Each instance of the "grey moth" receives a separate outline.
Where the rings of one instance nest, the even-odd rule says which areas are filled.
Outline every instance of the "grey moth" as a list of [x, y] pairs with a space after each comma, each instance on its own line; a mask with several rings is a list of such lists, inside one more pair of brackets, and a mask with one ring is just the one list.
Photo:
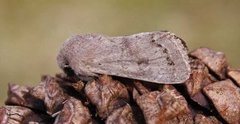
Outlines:
[[77, 75], [89, 77], [93, 76], [97, 76], [99, 74], [104, 74], [122, 77], [157, 83], [168, 84], [173, 84], [182, 83], [188, 79], [191, 73], [188, 56], [188, 51], [184, 41], [179, 38], [172, 33], [165, 31], [161, 31], [157, 32], [147, 32], [135, 34], [127, 36], [110, 37], [98, 34], [89, 34], [77, 35], [72, 37], [65, 41], [62, 47], [59, 52], [57, 59], [58, 64], [60, 68], [71, 68], [74, 72]]

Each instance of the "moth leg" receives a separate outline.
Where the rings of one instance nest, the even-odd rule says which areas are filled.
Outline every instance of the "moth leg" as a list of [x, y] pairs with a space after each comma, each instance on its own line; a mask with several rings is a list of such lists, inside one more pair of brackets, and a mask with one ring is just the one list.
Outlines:
[[87, 68], [79, 68], [79, 69], [76, 74], [80, 80], [85, 81], [87, 82], [95, 79], [95, 78], [99, 77], [99, 74], [89, 71]]
[[82, 75], [78, 75], [78, 78], [83, 81], [86, 82], [92, 81], [93, 80], [97, 78], [98, 76], [99, 78], [99, 75], [95, 76], [90, 76]]

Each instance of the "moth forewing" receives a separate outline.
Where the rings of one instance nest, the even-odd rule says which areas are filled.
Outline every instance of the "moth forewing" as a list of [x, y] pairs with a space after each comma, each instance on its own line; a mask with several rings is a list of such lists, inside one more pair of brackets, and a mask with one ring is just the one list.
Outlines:
[[109, 37], [101, 35], [93, 34], [81, 35], [77, 35], [67, 40], [62, 48], [59, 53], [58, 58], [58, 63], [61, 68], [67, 67], [66, 65], [72, 69], [77, 75], [92, 76], [96, 74], [104, 74], [117, 76], [135, 79], [157, 83], [172, 84], [178, 83], [182, 83], [189, 78], [190, 72], [190, 68], [187, 53], [187, 49], [180, 38], [176, 37], [174, 34], [167, 32], [147, 32], [145, 33], [141, 33], [128, 36], [116, 37]]

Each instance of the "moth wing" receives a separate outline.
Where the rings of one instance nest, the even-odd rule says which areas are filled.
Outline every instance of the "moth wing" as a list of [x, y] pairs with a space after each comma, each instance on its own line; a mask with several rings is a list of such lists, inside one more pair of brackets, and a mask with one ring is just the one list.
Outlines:
[[[60, 63], [68, 63], [69, 65], [77, 74], [91, 76], [96, 74], [94, 73], [113, 75], [117, 76], [130, 78], [152, 82], [169, 84], [182, 83], [189, 78], [190, 72], [190, 67], [188, 61], [187, 50], [183, 43], [181, 39], [177, 38], [174, 34], [167, 32], [147, 32], [128, 36], [118, 37], [107, 37], [100, 35], [82, 35], [72, 38], [68, 41], [60, 52], [59, 63], [60, 67], [64, 65]], [[60, 62], [64, 60], [66, 62]]]
[[99, 47], [100, 48], [96, 58], [89, 69], [92, 72], [96, 72], [96, 73], [113, 75], [141, 80], [158, 83], [173, 84], [178, 83], [182, 83], [188, 79], [190, 74], [190, 67], [188, 61], [187, 50], [182, 41], [173, 34], [168, 32], [151, 32], [149, 33], [145, 33], [133, 35], [125, 37], [106, 38], [104, 42], [102, 42], [103, 48]]

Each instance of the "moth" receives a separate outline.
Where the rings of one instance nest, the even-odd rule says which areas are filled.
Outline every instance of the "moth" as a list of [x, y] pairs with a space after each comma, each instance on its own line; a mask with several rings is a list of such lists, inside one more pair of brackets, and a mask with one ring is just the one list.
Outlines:
[[69, 68], [74, 71], [75, 75], [89, 77], [93, 76], [97, 76], [100, 74], [104, 74], [134, 79], [156, 83], [167, 84], [173, 84], [182, 83], [188, 79], [191, 73], [188, 56], [188, 51], [184, 41], [178, 37], [174, 34], [166, 31], [160, 31], [158, 32], [147, 32], [135, 34], [127, 36], [110, 37], [98, 34], [86, 34], [73, 36], [66, 40], [61, 48], [57, 57], [57, 61], [60, 68], [64, 70], [64, 69]]

